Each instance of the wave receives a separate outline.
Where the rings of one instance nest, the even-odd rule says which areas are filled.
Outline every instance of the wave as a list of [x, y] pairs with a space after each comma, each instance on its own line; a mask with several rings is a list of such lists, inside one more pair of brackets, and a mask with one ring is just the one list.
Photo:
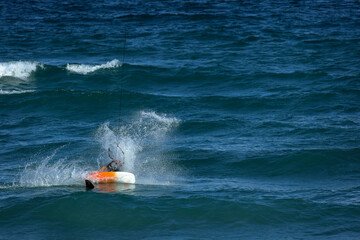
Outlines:
[[111, 61], [104, 64], [98, 65], [77, 64], [67, 64], [66, 67], [67, 70], [72, 72], [85, 75], [92, 72], [96, 71], [100, 69], [104, 69], [115, 68], [121, 66], [122, 66], [122, 64], [119, 60], [115, 59]]
[[180, 120], [174, 117], [169, 117], [165, 115], [159, 115], [157, 114], [153, 111], [141, 111], [140, 113], [143, 118], [148, 118], [146, 119], [154, 120], [159, 122], [164, 123], [167, 125], [177, 124], [181, 121]]
[[115, 17], [115, 18], [120, 19], [128, 18], [133, 19], [143, 19], [164, 18], [175, 17], [177, 18], [181, 17], [186, 18], [190, 18], [194, 20], [213, 19], [219, 19], [225, 15], [227, 13], [223, 12], [207, 13], [200, 12], [196, 12], [192, 13], [186, 12], [179, 13], [173, 12], [165, 12], [161, 13], [155, 13], [157, 14], [148, 13], [132, 14], [134, 13], [126, 14], [120, 14], [116, 16]]
[[46, 70], [47, 73], [53, 73], [57, 70], [64, 71], [69, 71], [78, 74], [86, 75], [86, 74], [94, 72], [101, 69], [107, 69], [116, 68], [122, 66], [122, 64], [119, 60], [115, 59], [114, 60], [107, 62], [103, 64], [99, 64], [97, 65], [76, 63], [72, 64], [69, 63], [65, 65], [49, 65], [42, 63], [34, 61], [21, 61], [0, 62], [0, 78], [5, 77], [11, 77], [23, 80], [27, 80], [31, 75], [35, 73], [39, 70]]
[[26, 61], [13, 61], [9, 62], [1, 62], [0, 65], [0, 78], [5, 77], [13, 77], [25, 80], [34, 72], [39, 68], [43, 68], [45, 66], [44, 65], [38, 62]]
[[6, 95], [19, 94], [28, 93], [35, 92], [35, 90], [4, 90], [0, 89], [0, 95]]

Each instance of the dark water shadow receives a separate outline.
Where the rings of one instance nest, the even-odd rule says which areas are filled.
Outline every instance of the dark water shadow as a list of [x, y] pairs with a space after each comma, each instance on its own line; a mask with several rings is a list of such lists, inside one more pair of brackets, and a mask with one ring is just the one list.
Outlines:
[[118, 183], [109, 183], [105, 184], [99, 184], [95, 185], [95, 187], [92, 191], [100, 193], [114, 193], [126, 191], [135, 189], [135, 185], [134, 184]]

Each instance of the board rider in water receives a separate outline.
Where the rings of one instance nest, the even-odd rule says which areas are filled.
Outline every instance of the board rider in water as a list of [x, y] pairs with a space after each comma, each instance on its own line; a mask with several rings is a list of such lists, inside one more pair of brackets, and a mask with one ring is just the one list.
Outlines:
[[[99, 172], [112, 172], [121, 171], [123, 167], [124, 162], [121, 161], [121, 160], [111, 157], [110, 152], [111, 154], [110, 148], [108, 148], [108, 155], [109, 157], [112, 161], [106, 166], [102, 166], [99, 170]], [[125, 153], [121, 150], [123, 154]]]

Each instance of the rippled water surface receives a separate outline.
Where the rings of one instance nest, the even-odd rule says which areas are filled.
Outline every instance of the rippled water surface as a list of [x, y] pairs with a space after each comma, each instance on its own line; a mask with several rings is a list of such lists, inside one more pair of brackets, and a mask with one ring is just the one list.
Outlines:
[[[288, 239], [360, 239], [360, 104], [360, 5], [359, 1], [166, 1], [19, 1], [0, 2], [0, 239]], [[136, 174], [136, 185], [119, 184], [97, 185], [93, 191], [85, 191], [84, 176], [109, 162], [107, 155], [108, 147], [118, 159], [122, 157], [120, 148], [124, 150], [125, 170]]]

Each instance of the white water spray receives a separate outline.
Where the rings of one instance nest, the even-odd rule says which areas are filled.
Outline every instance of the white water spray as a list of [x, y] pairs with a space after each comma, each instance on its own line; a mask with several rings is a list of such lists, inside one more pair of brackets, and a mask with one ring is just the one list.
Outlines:
[[21, 174], [19, 184], [22, 187], [39, 187], [50, 186], [73, 185], [79, 185], [83, 183], [84, 176], [85, 176], [87, 172], [84, 168], [79, 168], [74, 162], [70, 162], [66, 161], [68, 159], [61, 159], [54, 161], [55, 156], [59, 150], [65, 146], [63, 146], [54, 150], [52, 154], [46, 157], [39, 162], [41, 163], [35, 162], [27, 164], [25, 168]]
[[[130, 124], [124, 125], [117, 129], [110, 129], [109, 122], [105, 123], [99, 127], [96, 137], [101, 144], [104, 150], [100, 161], [104, 164], [109, 161], [106, 156], [106, 151], [109, 147], [116, 158], [121, 159], [125, 158], [124, 170], [135, 174], [138, 183], [157, 184], [165, 183], [175, 178], [179, 170], [164, 154], [161, 150], [164, 143], [167, 139], [168, 133], [176, 127], [180, 121], [175, 118], [167, 117], [166, 115], [149, 112], [141, 111]], [[124, 157], [121, 151], [121, 148], [124, 152]]]
[[81, 162], [64, 158], [57, 158], [57, 153], [62, 150], [65, 146], [60, 147], [56, 149], [49, 155], [41, 159], [37, 159], [27, 165], [20, 175], [19, 183], [13, 185], [15, 186], [26, 187], [40, 187], [70, 185], [83, 185], [84, 177], [90, 172], [95, 171], [102, 166], [107, 164], [110, 160], [107, 156], [107, 149], [110, 148], [114, 157], [125, 160], [124, 170], [135, 174], [138, 183], [145, 184], [167, 184], [179, 175], [179, 167], [172, 163], [169, 158], [163, 150], [164, 143], [168, 140], [168, 135], [180, 122], [178, 119], [169, 117], [163, 114], [141, 111], [135, 116], [133, 121], [129, 124], [124, 125], [119, 128], [112, 129], [109, 122], [102, 124], [96, 131], [96, 139], [100, 142], [103, 149], [97, 160], [98, 164], [98, 168], [90, 165], [84, 166], [85, 162]]

